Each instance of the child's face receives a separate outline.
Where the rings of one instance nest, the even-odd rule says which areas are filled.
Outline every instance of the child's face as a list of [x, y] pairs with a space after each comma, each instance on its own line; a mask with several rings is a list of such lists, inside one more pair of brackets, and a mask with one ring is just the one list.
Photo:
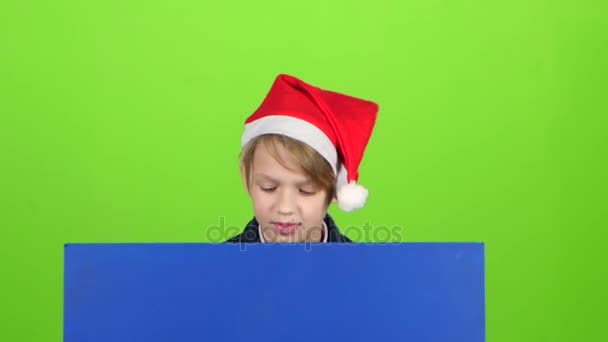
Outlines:
[[256, 218], [261, 225], [265, 240], [271, 242], [318, 242], [321, 238], [323, 229], [322, 221], [327, 211], [326, 191], [315, 186], [305, 174], [299, 170], [296, 163], [286, 150], [279, 144], [275, 147], [284, 163], [290, 168], [286, 168], [271, 155], [264, 144], [259, 144], [254, 153], [250, 186], [248, 191], [252, 201]]

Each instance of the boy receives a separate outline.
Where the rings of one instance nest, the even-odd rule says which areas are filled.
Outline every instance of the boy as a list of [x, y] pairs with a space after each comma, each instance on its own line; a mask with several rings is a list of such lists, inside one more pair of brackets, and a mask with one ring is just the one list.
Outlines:
[[282, 74], [278, 76], [260, 107], [246, 121], [241, 143], [242, 147], [240, 166], [243, 183], [252, 201], [255, 216], [247, 225], [242, 233], [231, 238], [226, 242], [352, 242], [349, 238], [341, 234], [333, 220], [327, 213], [328, 206], [336, 201], [341, 209], [348, 212], [362, 208], [367, 200], [368, 191], [356, 183], [358, 179], [358, 168], [371, 135], [377, 117], [378, 107], [375, 103], [315, 87], [292, 76]]

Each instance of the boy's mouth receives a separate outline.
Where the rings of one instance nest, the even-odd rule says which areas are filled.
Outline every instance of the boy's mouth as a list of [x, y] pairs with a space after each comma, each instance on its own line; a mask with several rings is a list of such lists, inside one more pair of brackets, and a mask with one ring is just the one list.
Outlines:
[[279, 234], [284, 235], [289, 235], [294, 233], [300, 225], [299, 223], [283, 222], [272, 222], [273, 226], [275, 227]]

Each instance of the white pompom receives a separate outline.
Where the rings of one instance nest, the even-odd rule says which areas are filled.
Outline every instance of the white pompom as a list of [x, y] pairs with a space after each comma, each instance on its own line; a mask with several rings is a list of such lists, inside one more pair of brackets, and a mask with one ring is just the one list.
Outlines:
[[368, 194], [368, 190], [362, 186], [355, 183], [356, 182], [351, 182], [351, 183], [344, 185], [338, 189], [337, 195], [338, 205], [343, 211], [350, 212], [360, 209], [364, 206], [367, 200]]

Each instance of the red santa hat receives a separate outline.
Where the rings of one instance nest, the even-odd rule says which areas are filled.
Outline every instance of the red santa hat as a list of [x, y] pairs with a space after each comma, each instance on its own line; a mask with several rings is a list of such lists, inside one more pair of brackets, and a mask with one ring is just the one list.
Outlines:
[[322, 89], [306, 83], [292, 76], [281, 74], [275, 80], [269, 92], [261, 105], [246, 121], [241, 143], [243, 147], [255, 137], [265, 134], [282, 134], [305, 143], [312, 147], [330, 163], [337, 178], [336, 184], [338, 205], [343, 210], [348, 212], [363, 208], [368, 196], [368, 190], [358, 184], [359, 174], [358, 170], [375, 124], [379, 105], [369, 101]]

